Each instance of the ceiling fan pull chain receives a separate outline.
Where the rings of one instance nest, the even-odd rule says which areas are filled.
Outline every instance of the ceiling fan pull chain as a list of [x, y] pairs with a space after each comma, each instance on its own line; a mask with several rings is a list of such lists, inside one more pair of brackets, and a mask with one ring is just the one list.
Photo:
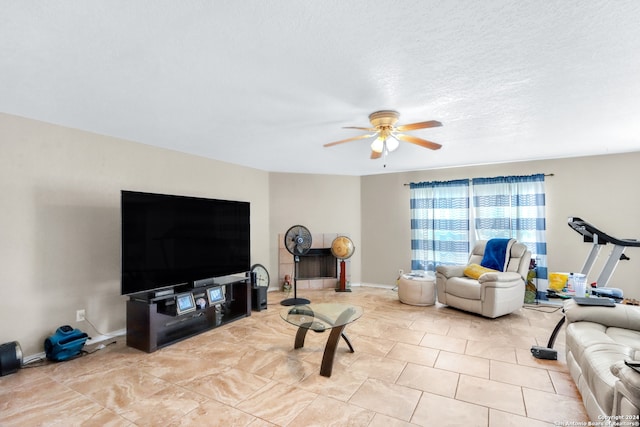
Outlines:
[[383, 143], [383, 148], [382, 152], [383, 158], [383, 168], [386, 168], [386, 160], [388, 152], [389, 152], [387, 146], [386, 139]]

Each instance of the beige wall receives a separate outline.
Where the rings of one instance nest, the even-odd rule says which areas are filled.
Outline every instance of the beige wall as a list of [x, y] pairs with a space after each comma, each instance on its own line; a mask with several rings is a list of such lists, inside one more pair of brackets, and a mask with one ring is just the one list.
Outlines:
[[271, 240], [269, 233], [269, 173], [130, 142], [7, 115], [0, 114], [0, 194], [2, 206], [0, 215], [0, 343], [17, 340], [27, 355], [43, 351], [43, 340], [60, 325], [69, 324], [92, 334], [97, 334], [87, 323], [75, 323], [75, 311], [84, 307], [88, 319], [103, 333], [125, 328], [125, 297], [120, 296], [120, 189], [247, 201], [251, 203], [252, 261], [269, 259]]
[[[349, 235], [356, 247], [355, 253], [349, 260], [350, 279], [352, 283], [360, 283], [362, 248], [360, 222], [360, 178], [351, 176], [316, 175], [300, 174], [270, 173], [270, 234], [273, 239], [270, 243], [271, 265], [278, 266], [278, 235], [283, 234], [293, 225], [302, 224], [313, 234], [342, 233]], [[272, 286], [278, 286], [277, 267], [271, 272]]]
[[[640, 181], [640, 152], [626, 154], [528, 162], [370, 176], [362, 177], [362, 239], [363, 245], [362, 282], [394, 283], [399, 269], [410, 270], [410, 215], [409, 204], [410, 190], [404, 183], [425, 181], [542, 173], [555, 175], [546, 179], [546, 209], [549, 271], [580, 271], [591, 246], [582, 242], [581, 236], [567, 226], [567, 217], [578, 216], [611, 235], [619, 238], [640, 239], [640, 197], [635, 187]], [[608, 285], [623, 289], [625, 296], [640, 299], [640, 248], [628, 248], [625, 253], [632, 260], [620, 262]], [[595, 281], [613, 246], [608, 245], [602, 249], [597, 263], [589, 277], [589, 281]]]

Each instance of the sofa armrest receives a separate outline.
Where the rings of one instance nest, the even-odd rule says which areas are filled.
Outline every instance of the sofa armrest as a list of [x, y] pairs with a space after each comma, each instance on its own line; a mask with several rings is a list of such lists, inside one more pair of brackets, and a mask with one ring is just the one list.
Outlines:
[[620, 415], [630, 411], [637, 415], [640, 408], [640, 373], [625, 365], [624, 361], [618, 361], [610, 367], [611, 372], [620, 380], [616, 384], [615, 390], [614, 407], [614, 415]]
[[520, 282], [523, 282], [523, 279], [518, 272], [492, 272], [488, 273], [485, 273], [480, 276], [478, 280], [481, 285], [487, 285], [497, 287], [509, 287]]
[[462, 266], [458, 265], [441, 265], [436, 267], [436, 274], [440, 274], [446, 278], [456, 277], [460, 277], [464, 276], [464, 269], [467, 267], [463, 265]]
[[580, 306], [573, 300], [567, 300], [564, 304], [564, 310], [567, 324], [582, 321], [586, 321], [601, 324], [608, 327], [615, 327], [639, 331], [640, 329], [640, 307], [636, 306], [617, 304], [613, 307], [587, 306]]

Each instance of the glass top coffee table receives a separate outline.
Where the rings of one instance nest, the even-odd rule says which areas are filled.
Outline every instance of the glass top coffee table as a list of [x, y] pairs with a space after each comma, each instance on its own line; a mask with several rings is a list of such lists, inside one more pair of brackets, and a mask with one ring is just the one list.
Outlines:
[[353, 346], [343, 331], [348, 324], [353, 322], [362, 316], [364, 310], [358, 306], [334, 303], [309, 304], [286, 307], [281, 310], [280, 315], [287, 322], [298, 327], [293, 348], [297, 349], [303, 347], [306, 335], [309, 330], [317, 332], [331, 331], [326, 344], [320, 370], [320, 375], [327, 377], [331, 376], [334, 359], [340, 337], [346, 342], [351, 352], [354, 352]]

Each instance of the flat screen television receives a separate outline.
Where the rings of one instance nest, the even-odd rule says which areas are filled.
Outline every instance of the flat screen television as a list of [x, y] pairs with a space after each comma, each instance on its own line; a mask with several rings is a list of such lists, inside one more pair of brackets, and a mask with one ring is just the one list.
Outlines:
[[244, 202], [128, 191], [122, 190], [121, 195], [121, 294], [128, 295], [181, 285], [192, 285], [194, 281], [246, 272], [250, 270], [250, 203]]

